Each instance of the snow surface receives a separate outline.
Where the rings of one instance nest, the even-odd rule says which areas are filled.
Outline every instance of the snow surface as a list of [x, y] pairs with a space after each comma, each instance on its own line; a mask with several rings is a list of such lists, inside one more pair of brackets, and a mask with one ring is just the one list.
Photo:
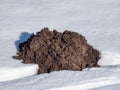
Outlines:
[[[68, 89], [75, 90], [87, 90], [85, 89], [97, 90], [101, 89], [106, 90], [106, 89], [111, 90], [116, 89], [114, 90], [119, 90], [120, 88], [120, 43], [119, 39], [120, 35], [120, 0], [0, 0], [0, 90], [27, 90], [25, 89], [33, 90], [64, 90]], [[18, 44], [24, 41], [28, 38], [30, 34], [42, 29], [44, 27], [49, 27], [52, 31], [52, 29], [56, 29], [61, 32], [67, 29], [73, 31], [80, 33], [85, 36], [90, 44], [96, 48], [99, 49], [102, 54], [102, 58], [98, 62], [102, 67], [98, 68], [86, 69], [82, 71], [72, 72], [74, 71], [65, 71], [53, 72], [49, 74], [45, 74], [37, 75], [38, 66], [33, 64], [22, 64], [21, 61], [15, 60], [11, 58], [16, 52]]]

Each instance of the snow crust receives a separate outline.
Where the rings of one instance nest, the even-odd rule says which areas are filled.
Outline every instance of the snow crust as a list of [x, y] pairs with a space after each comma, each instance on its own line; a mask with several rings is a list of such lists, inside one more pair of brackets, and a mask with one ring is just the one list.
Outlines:
[[[25, 89], [34, 90], [65, 90], [69, 89], [74, 90], [84, 90], [88, 89], [97, 90], [101, 89], [106, 90], [106, 89], [111, 90], [119, 90], [120, 88], [119, 83], [120, 85], [120, 39], [119, 41], [120, 35], [120, 0], [62, 0], [64, 1], [58, 0], [4, 0], [0, 0], [0, 90], [27, 90]], [[51, 29], [56, 29], [59, 31], [69, 30], [81, 33], [87, 38], [89, 44], [100, 50], [102, 57], [98, 63], [103, 67], [99, 67], [101, 68], [86, 69], [81, 72], [65, 71], [54, 72], [49, 74], [36, 75], [37, 73], [38, 67], [37, 65], [29, 64], [26, 65], [21, 63], [21, 61], [15, 60], [11, 58], [16, 53], [18, 42], [22, 42], [27, 39], [29, 34], [37, 31], [42, 29], [44, 27], [48, 27]], [[27, 33], [27, 35], [23, 35], [23, 33]], [[25, 38], [21, 38], [22, 34]]]

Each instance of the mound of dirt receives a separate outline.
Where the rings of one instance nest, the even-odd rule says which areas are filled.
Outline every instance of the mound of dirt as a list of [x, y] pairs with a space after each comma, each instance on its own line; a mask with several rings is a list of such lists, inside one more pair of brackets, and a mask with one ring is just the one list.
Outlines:
[[75, 32], [67, 31], [62, 32], [64, 33], [58, 32], [55, 30], [51, 31], [50, 32], [48, 28], [44, 28], [39, 32], [36, 33], [36, 35], [32, 34], [31, 35], [29, 39], [25, 42], [20, 44], [19, 47], [19, 51], [18, 51], [16, 56], [13, 56], [13, 58], [21, 60], [23, 60], [23, 63], [35, 63], [39, 65], [39, 73], [45, 73], [53, 71], [64, 70], [78, 70], [78, 71], [83, 69], [86, 68], [90, 67], [94, 67], [98, 66], [97, 63], [100, 58], [100, 53], [99, 51], [95, 49], [87, 43], [87, 41], [84, 36], [81, 35]]

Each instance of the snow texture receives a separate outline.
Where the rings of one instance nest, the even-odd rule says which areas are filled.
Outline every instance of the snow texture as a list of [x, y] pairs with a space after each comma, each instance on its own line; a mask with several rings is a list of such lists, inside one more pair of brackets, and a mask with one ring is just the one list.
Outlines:
[[[65, 90], [69, 89], [74, 90], [84, 90], [88, 89], [95, 90], [102, 90], [100, 89], [107, 90], [119, 90], [120, 88], [120, 43], [119, 39], [120, 35], [120, 0], [62, 0], [64, 1], [58, 0], [4, 0], [0, 0], [0, 90], [24, 90], [28, 89], [31, 90]], [[45, 74], [37, 75], [38, 66], [31, 64], [22, 64], [21, 61], [14, 60], [11, 56], [15, 55], [16, 51], [18, 48], [18, 44], [22, 42], [28, 38], [30, 33], [32, 33], [42, 29], [44, 27], [48, 27], [51, 29], [56, 29], [62, 32], [67, 29], [73, 31], [80, 33], [87, 38], [89, 44], [100, 50], [102, 54], [102, 58], [100, 59], [99, 63], [102, 67], [98, 68], [86, 69], [80, 72], [66, 71], [53, 72], [49, 74]]]

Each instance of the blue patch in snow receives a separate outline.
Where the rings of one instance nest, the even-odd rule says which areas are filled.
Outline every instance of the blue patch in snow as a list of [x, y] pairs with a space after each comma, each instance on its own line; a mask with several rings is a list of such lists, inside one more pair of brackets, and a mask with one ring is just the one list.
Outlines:
[[22, 32], [20, 36], [19, 35], [19, 40], [15, 41], [15, 45], [17, 50], [19, 50], [19, 44], [24, 42], [28, 40], [29, 37], [30, 39], [30, 33], [26, 32]]

